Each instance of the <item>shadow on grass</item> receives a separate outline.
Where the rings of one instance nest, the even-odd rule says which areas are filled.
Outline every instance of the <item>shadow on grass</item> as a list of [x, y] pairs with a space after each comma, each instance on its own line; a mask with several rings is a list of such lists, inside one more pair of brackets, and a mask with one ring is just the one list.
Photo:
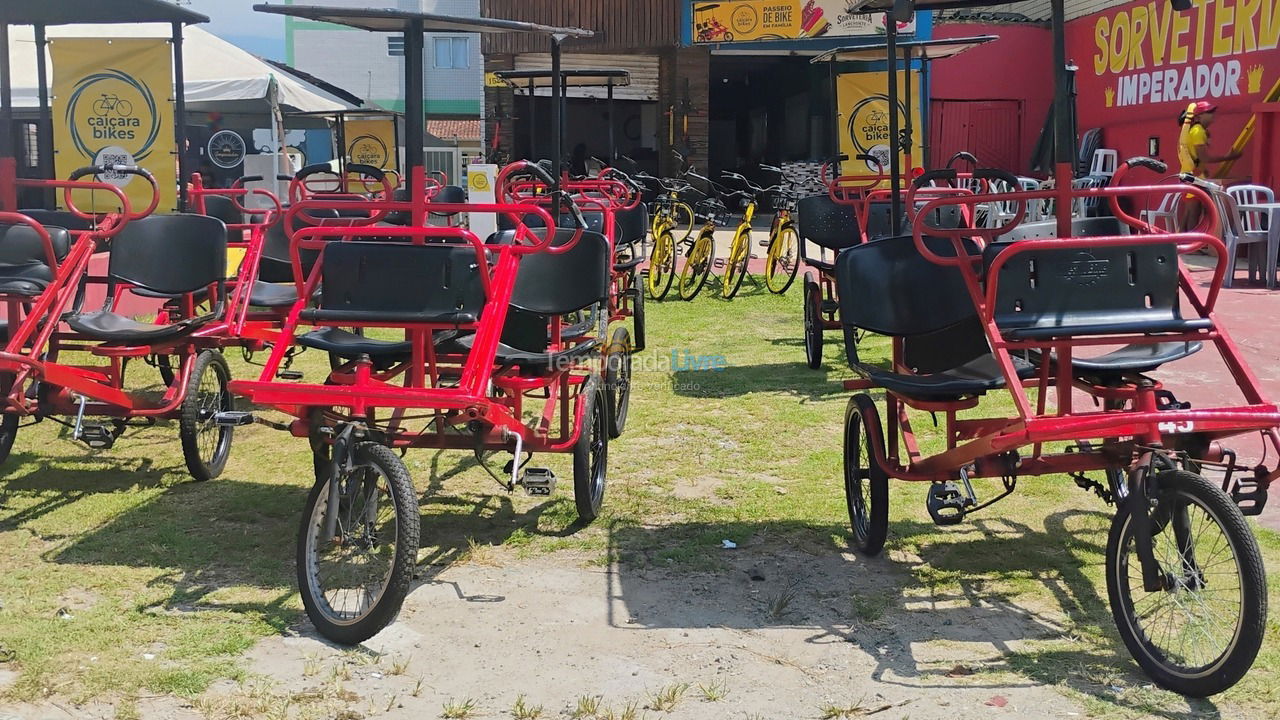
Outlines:
[[[1090, 534], [1083, 538], [1068, 531], [1068, 524], [1104, 517], [1103, 513], [1069, 510], [1049, 516], [1042, 531], [1011, 519], [978, 519], [951, 531], [913, 520], [891, 524], [891, 549], [910, 543], [911, 552], [892, 552], [898, 560], [859, 557], [847, 549], [847, 527], [785, 522], [693, 523], [662, 527], [614, 526], [610, 535], [611, 556], [618, 560], [606, 586], [612, 626], [622, 629], [689, 629], [715, 627], [742, 630], [742, 650], [763, 655], [768, 649], [752, 647], [750, 632], [769, 627], [814, 628], [808, 642], [821, 645], [850, 644], [875, 665], [870, 676], [878, 682], [914, 687], [1004, 689], [1037, 685], [1059, 685], [1126, 710], [1177, 720], [1220, 716], [1214, 703], [1161, 694], [1157, 705], [1142, 688], [1150, 683], [1115, 637], [1102, 589], [1082, 570], [1104, 551]], [[961, 681], [950, 675], [956, 660], [941, 660], [943, 648], [965, 645], [962, 662], [982, 669]], [[1093, 626], [1106, 640], [1073, 641], [1075, 625]], [[726, 539], [738, 544], [735, 550], [720, 549]], [[1132, 694], [1113, 688], [1117, 683], [1136, 690]], [[788, 659], [770, 658], [785, 666]]]
[[746, 365], [730, 365], [721, 369], [679, 369], [672, 373], [672, 390], [677, 396], [699, 398], [719, 398], [734, 397], [755, 393], [782, 393], [808, 400], [816, 400], [847, 393], [841, 383], [833, 380], [824, 372], [811, 370], [801, 361], [793, 363]]

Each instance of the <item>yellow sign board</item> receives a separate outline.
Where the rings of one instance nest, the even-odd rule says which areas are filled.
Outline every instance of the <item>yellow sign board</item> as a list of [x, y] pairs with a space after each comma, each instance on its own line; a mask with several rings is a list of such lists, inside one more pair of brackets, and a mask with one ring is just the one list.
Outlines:
[[385, 170], [394, 170], [397, 166], [397, 153], [395, 120], [392, 116], [384, 119], [354, 120], [346, 121], [344, 126], [345, 140], [347, 145], [346, 156], [350, 163], [367, 165]]
[[[855, 160], [859, 155], [869, 155], [877, 158], [887, 174], [891, 164], [891, 140], [889, 130], [888, 76], [886, 72], [842, 73], [837, 80], [838, 124], [841, 129], [840, 152], [851, 159], [840, 167], [843, 175], [875, 175], [878, 169], [876, 163]], [[913, 131], [910, 164], [905, 153], [899, 158], [904, 174], [910, 171], [911, 163], [920, 164], [923, 160], [923, 127], [921, 123], [920, 108], [919, 78], [917, 73], [912, 73], [910, 94]], [[899, 73], [899, 117], [900, 129], [905, 127], [907, 104]]]
[[[693, 26], [691, 36], [695, 44], [707, 44], [770, 40], [789, 40], [822, 37], [872, 36], [886, 33], [887, 16], [883, 14], [865, 14], [850, 11], [851, 0], [719, 0], [714, 2], [695, 2], [692, 9]], [[898, 24], [899, 32], [907, 34], [916, 31], [914, 20]]]
[[[177, 178], [172, 91], [172, 56], [167, 39], [54, 38], [49, 42], [53, 68], [53, 109], [56, 176], [64, 179], [77, 169], [92, 165], [139, 165], [155, 176], [160, 192], [159, 212], [177, 210]], [[98, 176], [98, 180], [122, 188], [135, 211], [147, 208], [152, 200], [152, 191], [145, 179], [132, 175], [111, 172]], [[80, 209], [102, 212], [118, 209], [115, 196], [78, 190], [73, 199]]]
[[485, 86], [489, 88], [507, 88], [511, 87], [511, 84], [501, 78], [494, 72], [486, 72], [484, 77], [485, 81]]

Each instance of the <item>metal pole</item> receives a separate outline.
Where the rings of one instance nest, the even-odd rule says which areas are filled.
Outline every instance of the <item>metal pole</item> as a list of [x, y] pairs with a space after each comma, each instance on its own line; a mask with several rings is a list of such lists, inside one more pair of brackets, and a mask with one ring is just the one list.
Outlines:
[[889, 132], [891, 187], [891, 232], [895, 237], [901, 233], [901, 199], [899, 194], [901, 189], [900, 174], [900, 156], [898, 150], [898, 133], [899, 129], [897, 75], [897, 23], [890, 19], [886, 28], [888, 66], [886, 76], [888, 85], [889, 115]]
[[536, 94], [535, 81], [532, 77], [529, 81], [528, 92], [528, 98], [529, 142], [528, 159], [537, 161], [536, 149], [537, 143], [535, 115], [535, 106]]
[[[837, 54], [828, 65], [829, 73], [830, 102], [834, 110], [831, 130], [833, 145], [830, 155], [835, 156], [840, 154], [843, 129], [841, 120], [842, 110], [839, 101], [837, 82], [836, 65], [838, 58]], [[835, 175], [839, 177], [839, 162], [836, 166]]]
[[1054, 103], [1055, 123], [1055, 185], [1058, 195], [1056, 202], [1057, 233], [1059, 237], [1070, 237], [1072, 228], [1070, 190], [1074, 178], [1075, 148], [1076, 142], [1072, 130], [1070, 86], [1071, 78], [1067, 69], [1064, 0], [1051, 0], [1054, 47], [1055, 97]]
[[[562, 168], [563, 130], [562, 102], [561, 51], [561, 38], [553, 35], [551, 53], [551, 71], [552, 125], [553, 129], [552, 138], [551, 156], [553, 171], [554, 189], [559, 190]], [[553, 215], [553, 219], [558, 216], [559, 207], [557, 202]]]
[[[0, 66], [0, 210], [13, 211], [17, 209], [16, 185], [17, 169], [13, 143], [15, 132], [13, 121], [12, 92], [10, 65], [7, 54]], [[0, 21], [0, 51], [9, 52], [9, 24]]]
[[177, 161], [179, 198], [177, 211], [186, 212], [188, 196], [186, 180], [187, 176], [187, 146], [184, 67], [183, 52], [183, 24], [175, 21], [172, 25], [172, 36], [174, 63], [174, 106], [175, 140], [178, 156]]
[[[37, 135], [38, 175], [43, 178], [53, 179], [56, 172], [53, 162], [52, 122], [49, 95], [47, 61], [46, 57], [47, 39], [45, 26], [39, 24], [34, 28], [36, 48], [39, 115], [39, 123]], [[45, 206], [50, 208], [54, 207], [56, 193], [51, 190], [44, 193]]]
[[425, 154], [424, 149], [425, 127], [424, 74], [424, 30], [423, 20], [410, 20], [405, 32], [406, 69], [405, 103], [406, 135], [406, 163], [410, 178], [409, 196], [412, 202], [411, 222], [414, 227], [425, 226]]
[[338, 149], [337, 156], [339, 166], [338, 170], [341, 181], [341, 192], [347, 192], [346, 181], [346, 164], [348, 147], [346, 139], [345, 128], [346, 113], [339, 111], [335, 116], [335, 124], [336, 144]]
[[617, 157], [615, 144], [614, 91], [613, 78], [608, 78], [608, 100], [607, 111], [609, 127], [608, 133], [609, 153], [608, 157], [610, 164], [614, 163]]
[[905, 127], [903, 133], [904, 147], [903, 151], [908, 161], [905, 169], [908, 174], [912, 172], [915, 160], [913, 151], [914, 147], [913, 96], [911, 90], [911, 51], [910, 47], [903, 48], [904, 72], [905, 77], [904, 86], [905, 101], [903, 105], [906, 109]]
[[922, 167], [929, 169], [933, 167], [930, 155], [931, 149], [931, 87], [929, 83], [929, 69], [930, 61], [925, 55], [921, 61], [921, 83], [922, 125], [921, 129], [922, 139], [922, 154], [921, 163]]

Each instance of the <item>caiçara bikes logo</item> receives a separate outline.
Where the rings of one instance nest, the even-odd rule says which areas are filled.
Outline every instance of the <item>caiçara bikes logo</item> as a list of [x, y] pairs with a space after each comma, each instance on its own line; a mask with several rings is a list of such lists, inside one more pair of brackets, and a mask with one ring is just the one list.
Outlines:
[[[117, 69], [108, 69], [83, 77], [74, 87], [65, 112], [65, 119], [74, 147], [85, 157], [100, 165], [134, 165], [144, 160], [151, 154], [160, 131], [160, 118], [154, 96], [147, 86], [130, 75]], [[134, 176], [111, 173], [111, 177], [100, 178], [121, 186], [125, 185]]]
[[361, 135], [350, 143], [348, 156], [353, 163], [367, 165], [378, 168], [385, 167], [389, 159], [389, 153], [386, 145], [382, 140], [371, 135]]
[[[857, 154], [876, 157], [885, 169], [890, 166], [891, 148], [888, 110], [889, 106], [888, 98], [883, 95], [871, 95], [860, 100], [852, 109], [847, 125], [848, 134]], [[905, 117], [907, 110], [906, 106], [899, 102], [899, 117]], [[879, 170], [868, 161], [866, 170], [873, 171]]]

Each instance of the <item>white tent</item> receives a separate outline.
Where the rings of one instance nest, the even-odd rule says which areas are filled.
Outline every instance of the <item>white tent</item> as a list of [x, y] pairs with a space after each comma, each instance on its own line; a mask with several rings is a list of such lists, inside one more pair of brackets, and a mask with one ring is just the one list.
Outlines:
[[[226, 113], [271, 113], [270, 87], [273, 77], [277, 84], [281, 109], [292, 112], [330, 112], [352, 108], [356, 106], [301, 78], [288, 73], [196, 26], [186, 26], [183, 31], [185, 95], [188, 110], [198, 112], [216, 109]], [[38, 90], [34, 31], [31, 26], [12, 26], [10, 30], [10, 55], [14, 106], [17, 110], [38, 108]], [[160, 24], [137, 24], [133, 25], [65, 25], [47, 27], [49, 40], [66, 37], [146, 37], [169, 38], [172, 34], [171, 26]], [[49, 63], [50, 81], [56, 69]]]

